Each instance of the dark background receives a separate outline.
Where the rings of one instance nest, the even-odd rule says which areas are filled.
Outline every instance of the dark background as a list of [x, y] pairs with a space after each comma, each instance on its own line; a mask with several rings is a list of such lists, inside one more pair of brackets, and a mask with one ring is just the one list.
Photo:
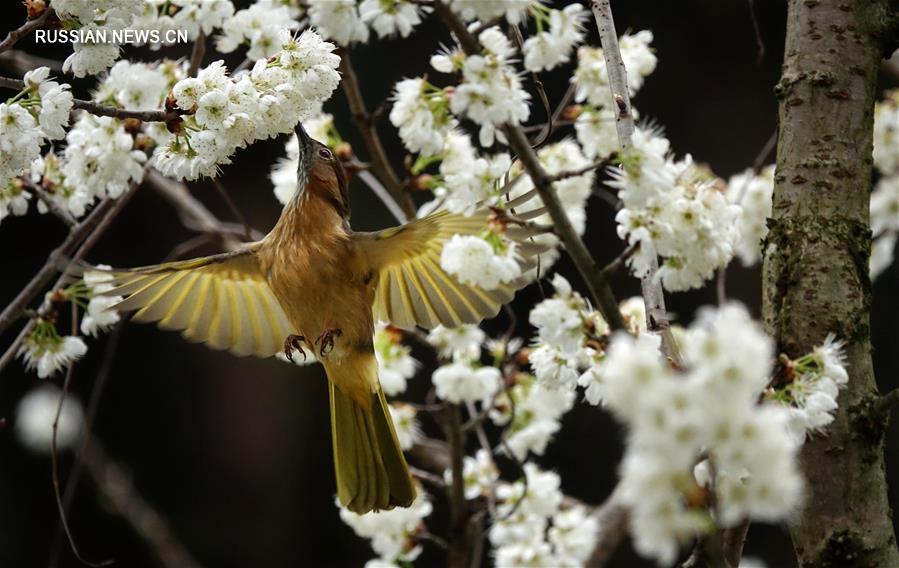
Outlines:
[[[372, 555], [368, 545], [339, 520], [335, 505], [325, 379], [318, 366], [298, 370], [274, 360], [242, 359], [195, 345], [150, 326], [132, 325], [125, 328], [94, 429], [111, 456], [125, 465], [139, 491], [167, 517], [182, 543], [202, 564], [219, 567], [325, 565], [358, 566]], [[689, 152], [724, 178], [749, 166], [776, 128], [776, 102], [772, 93], [782, 58], [786, 6], [784, 0], [756, 0], [754, 8], [765, 53], [760, 54], [751, 17], [752, 0], [695, 0], [675, 2], [632, 0], [614, 2], [618, 31], [652, 29], [660, 63], [635, 100], [643, 116], [663, 125], [678, 154]], [[58, 522], [52, 493], [50, 460], [22, 450], [8, 426], [0, 431], [0, 566], [45, 566]], [[561, 472], [565, 492], [591, 504], [600, 504], [614, 486], [621, 449], [621, 430], [610, 417], [593, 407], [580, 405], [564, 418], [562, 434], [537, 462]], [[124, 267], [157, 262], [192, 234], [183, 228], [171, 206], [143, 187], [88, 259]], [[409, 40], [375, 41], [352, 52], [370, 109], [385, 99], [396, 80], [426, 71], [428, 58], [449, 35], [433, 16]], [[111, 514], [88, 478], [80, 486], [69, 521], [83, 555], [93, 560], [115, 558], [121, 566], [156, 566], [154, 555], [121, 519]], [[0, 280], [0, 305], [11, 300], [64, 237], [64, 228], [52, 217], [33, 214], [3, 220], [0, 233], [5, 263]], [[266, 231], [280, 214], [267, 177], [270, 165], [282, 154], [283, 140], [262, 142], [238, 153], [220, 178], [252, 226]], [[895, 387], [898, 362], [896, 345], [897, 271], [893, 268], [877, 280], [872, 318], [877, 375], [882, 389]], [[753, 525], [745, 551], [775, 566], [793, 566], [790, 542], [784, 528]], [[591, 199], [586, 243], [602, 263], [621, 252], [608, 205]], [[16, 401], [39, 381], [16, 361], [0, 376], [0, 416], [12, 422]], [[392, 219], [364, 186], [352, 185], [354, 228], [372, 229], [392, 225]], [[736, 261], [728, 270], [728, 293], [759, 313], [760, 283], [758, 269], [743, 269]], [[90, 351], [74, 372], [74, 392], [87, 401], [103, 356], [105, 338], [89, 341]], [[712, 287], [700, 291], [669, 295], [669, 307], [679, 321], [688, 323], [697, 307], [716, 301]], [[340, 93], [325, 108], [336, 116], [340, 132], [367, 159]], [[194, 193], [223, 219], [233, 219], [210, 183], [193, 184]], [[18, 2], [4, 2], [0, 10], [0, 38], [24, 19]], [[532, 287], [520, 293], [513, 307], [521, 316], [518, 333], [529, 337], [525, 313], [540, 294]], [[569, 68], [544, 76], [551, 102], [557, 101], [565, 90]], [[63, 60], [66, 50], [22, 41], [19, 48]], [[396, 167], [401, 167], [402, 152], [394, 130], [381, 126]], [[615, 284], [620, 298], [638, 293], [637, 280], [620, 275]], [[653, 565], [623, 548], [614, 559], [617, 566]], [[440, 533], [446, 511], [440, 497], [428, 526]], [[887, 466], [892, 477], [899, 473], [893, 426]], [[578, 287], [582, 283], [564, 258], [557, 267]], [[409, 385], [414, 393], [426, 390], [428, 377], [422, 372]], [[440, 557], [428, 548], [421, 565], [440, 565]], [[63, 541], [61, 565], [77, 566]], [[497, 334], [506, 323], [501, 317], [486, 327]], [[77, 81], [76, 93], [84, 98], [89, 82]], [[233, 54], [225, 59], [233, 69], [243, 56]], [[130, 50], [128, 57], [153, 57], [147, 52]], [[14, 328], [0, 343], [6, 346], [19, 330]], [[64, 476], [71, 462], [64, 455], [61, 466]], [[589, 42], [598, 43], [591, 19]]]

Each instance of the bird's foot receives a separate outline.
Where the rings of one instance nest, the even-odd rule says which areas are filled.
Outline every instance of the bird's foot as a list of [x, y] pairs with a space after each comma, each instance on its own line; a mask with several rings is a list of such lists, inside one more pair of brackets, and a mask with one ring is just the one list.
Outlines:
[[322, 332], [314, 342], [316, 345], [320, 345], [320, 354], [322, 358], [326, 357], [334, 348], [334, 338], [342, 335], [342, 330], [335, 328], [329, 328]]
[[307, 361], [307, 356], [302, 346], [302, 342], [306, 340], [304, 336], [290, 334], [285, 340], [283, 346], [285, 355], [289, 361], [293, 362], [293, 353], [296, 349], [303, 357], [304, 361]]

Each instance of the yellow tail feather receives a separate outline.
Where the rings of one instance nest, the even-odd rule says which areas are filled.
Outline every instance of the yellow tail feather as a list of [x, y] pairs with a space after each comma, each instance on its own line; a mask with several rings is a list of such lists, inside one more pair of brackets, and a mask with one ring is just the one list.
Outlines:
[[[360, 514], [375, 510], [391, 509], [396, 506], [409, 507], [417, 495], [404, 457], [398, 442], [384, 395], [380, 388], [370, 396], [367, 404], [360, 404], [337, 387], [331, 372], [337, 369], [329, 368], [332, 434], [335, 468], [339, 502], [350, 510]], [[371, 372], [376, 373], [376, 363], [372, 355], [370, 364]]]

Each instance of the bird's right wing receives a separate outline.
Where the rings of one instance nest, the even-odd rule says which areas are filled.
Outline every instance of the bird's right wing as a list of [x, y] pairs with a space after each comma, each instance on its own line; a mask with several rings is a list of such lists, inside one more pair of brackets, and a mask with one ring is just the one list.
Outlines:
[[190, 341], [205, 343], [215, 349], [226, 349], [238, 355], [272, 356], [282, 350], [284, 339], [293, 332], [286, 316], [266, 280], [255, 251], [259, 246], [251, 246], [243, 250], [190, 260], [129, 269], [95, 270], [111, 275], [112, 289], [101, 293], [108, 296], [123, 296], [123, 300], [113, 307], [122, 312], [137, 310], [134, 319], [140, 322], [158, 322], [160, 329], [181, 330], [183, 336]]
[[[464, 323], [476, 323], [496, 315], [503, 304], [512, 300], [516, 291], [528, 283], [528, 278], [523, 276], [511, 282], [500, 284], [496, 289], [486, 290], [474, 285], [462, 283], [441, 268], [441, 253], [444, 245], [454, 235], [479, 235], [485, 231], [491, 211], [482, 207], [470, 216], [440, 210], [401, 226], [372, 233], [356, 233], [354, 237], [378, 276], [373, 308], [374, 318], [407, 328], [417, 325], [430, 329], [440, 324], [447, 327], [455, 327]], [[550, 248], [545, 244], [532, 239], [542, 231], [522, 226], [509, 226], [504, 235], [515, 243], [518, 261], [524, 273], [537, 266], [539, 254]], [[529, 213], [529, 217], [543, 212], [539, 209]]]

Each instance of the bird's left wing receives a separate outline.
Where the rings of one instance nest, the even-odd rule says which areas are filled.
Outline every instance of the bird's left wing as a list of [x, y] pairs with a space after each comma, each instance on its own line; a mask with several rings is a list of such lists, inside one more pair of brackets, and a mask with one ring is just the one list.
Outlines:
[[259, 245], [251, 245], [243, 250], [190, 260], [129, 269], [102, 271], [111, 275], [111, 289], [101, 293], [108, 296], [123, 296], [123, 300], [112, 308], [121, 311], [137, 311], [132, 319], [142, 322], [157, 322], [162, 329], [181, 330], [186, 340], [203, 342], [215, 349], [227, 349], [238, 355], [272, 356], [282, 349], [284, 338], [292, 332], [286, 316], [267, 283], [255, 252]]
[[[377, 281], [373, 309], [375, 319], [388, 322], [400, 327], [409, 328], [416, 324], [429, 329], [441, 324], [449, 328], [465, 323], [475, 323], [496, 315], [502, 306], [513, 298], [516, 291], [527, 283], [525, 276], [491, 290], [486, 290], [474, 285], [463, 284], [442, 269], [440, 261], [444, 244], [454, 235], [479, 235], [486, 230], [490, 209], [482, 208], [470, 216], [440, 210], [401, 226], [372, 233], [354, 233], [357, 243], [376, 275]], [[536, 266], [538, 255], [549, 247], [530, 238], [541, 231], [520, 226], [509, 226], [504, 235], [514, 242], [523, 273]]]

